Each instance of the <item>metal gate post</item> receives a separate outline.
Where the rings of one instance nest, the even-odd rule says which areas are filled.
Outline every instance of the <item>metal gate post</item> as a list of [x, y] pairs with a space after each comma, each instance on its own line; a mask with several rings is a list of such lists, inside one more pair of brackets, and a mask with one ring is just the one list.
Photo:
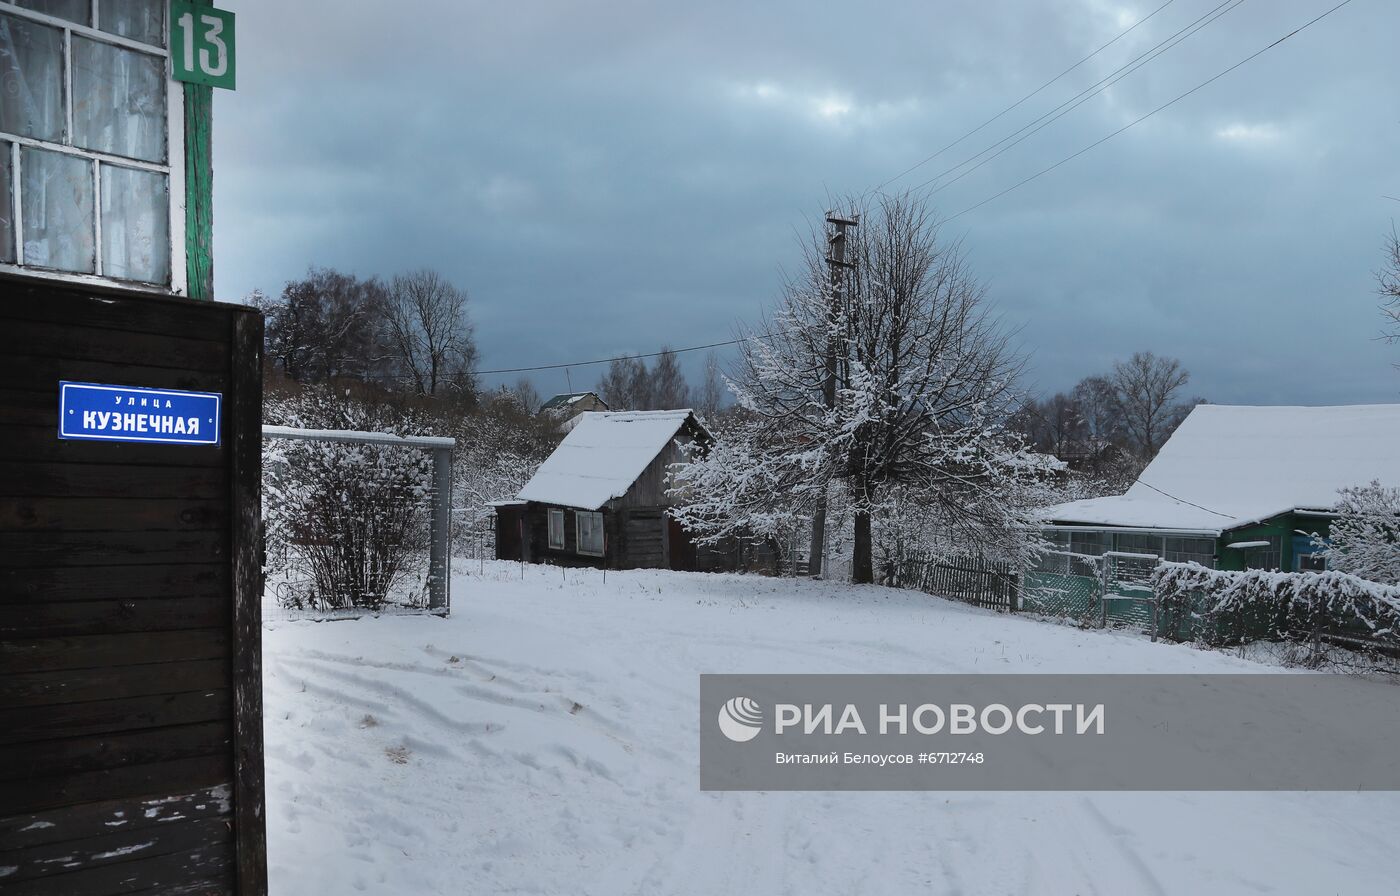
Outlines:
[[450, 609], [450, 527], [452, 447], [440, 447], [433, 450], [433, 499], [430, 530], [429, 609]]

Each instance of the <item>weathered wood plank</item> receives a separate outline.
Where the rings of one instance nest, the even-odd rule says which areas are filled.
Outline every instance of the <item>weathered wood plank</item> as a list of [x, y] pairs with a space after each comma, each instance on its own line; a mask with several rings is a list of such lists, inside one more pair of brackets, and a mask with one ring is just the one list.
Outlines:
[[67, 892], [65, 881], [60, 876], [75, 872], [197, 849], [211, 842], [221, 842], [229, 837], [227, 817], [214, 817], [170, 822], [155, 830], [117, 828], [103, 835], [80, 841], [41, 845], [0, 853], [0, 870], [9, 870], [8, 874], [0, 877], [0, 884], [8, 888], [22, 881], [48, 877], [55, 892]]
[[[194, 305], [187, 300], [148, 292], [133, 296], [130, 290], [67, 284], [37, 283], [17, 278], [0, 278], [0, 321], [17, 320], [58, 323], [80, 319], [85, 326], [128, 332], [217, 340], [225, 339], [223, 315], [211, 314], [208, 304]], [[225, 306], [225, 314], [251, 312]], [[63, 291], [62, 301], [55, 301], [55, 291]]]
[[42, 602], [0, 604], [0, 636], [18, 639], [139, 632], [154, 632], [212, 628], [227, 619], [228, 599], [220, 594], [212, 597], [139, 598], [97, 601], [79, 601], [47, 604]]
[[68, 736], [83, 736], [197, 723], [231, 718], [231, 691], [221, 688], [188, 692], [0, 710], [0, 745], [47, 740]]
[[218, 531], [227, 525], [227, 506], [223, 501], [180, 498], [151, 498], [134, 491], [131, 497], [117, 498], [37, 497], [0, 497], [0, 533], [27, 531], [101, 531], [105, 532], [120, 531]]
[[[6, 896], [53, 896], [56, 892], [69, 896], [106, 896], [153, 891], [164, 894], [185, 893], [207, 893], [210, 882], [217, 888], [225, 885], [234, 861], [234, 847], [231, 836], [226, 829], [220, 840], [205, 842], [196, 848], [160, 855], [69, 870], [54, 877], [42, 877], [7, 885]], [[217, 835], [217, 824], [206, 833]]]
[[261, 600], [263, 589], [261, 569], [261, 419], [262, 397], [261, 358], [264, 325], [260, 316], [240, 316], [232, 319], [230, 386], [227, 404], [230, 438], [230, 502], [232, 509], [232, 612], [233, 650], [232, 665], [235, 733], [234, 764], [234, 802], [238, 891], [246, 896], [265, 896], [267, 889], [262, 703]]
[[193, 661], [128, 666], [119, 668], [64, 670], [14, 674], [0, 677], [0, 705], [16, 708], [176, 693], [199, 689], [218, 689], [228, 687], [228, 663], [222, 660], [199, 660]]
[[105, 565], [59, 567], [0, 567], [0, 604], [40, 601], [47, 604], [56, 602], [143, 598], [153, 595], [186, 598], [206, 597], [211, 598], [225, 594], [231, 571], [225, 563], [187, 563], [157, 566]]
[[195, 630], [113, 634], [109, 632], [83, 636], [28, 638], [8, 638], [0, 642], [0, 674], [118, 666], [221, 658], [229, 656], [230, 633], [223, 627]]
[[204, 340], [166, 334], [152, 334], [96, 328], [72, 321], [57, 323], [11, 319], [5, 323], [8, 338], [28, 354], [70, 360], [113, 363], [128, 366], [143, 366], [191, 371], [224, 371], [228, 366], [229, 346], [224, 339]]
[[3, 388], [0, 392], [0, 424], [9, 425], [48, 425], [56, 427], [57, 409], [56, 390], [40, 391], [26, 391]]
[[107, 733], [100, 735], [56, 739], [39, 744], [27, 743], [0, 747], [0, 782], [61, 778], [78, 773], [228, 753], [231, 748], [232, 724], [228, 719], [181, 726], [175, 725], [152, 730]]
[[[224, 445], [207, 445], [193, 446], [58, 439], [56, 424], [41, 426], [13, 425], [6, 427], [4, 439], [0, 439], [0, 459], [7, 466], [12, 462], [33, 462], [49, 464], [92, 464], [114, 466], [155, 466], [225, 468], [227, 463]], [[0, 483], [9, 481], [7, 476]]]
[[140, 831], [181, 821], [223, 817], [231, 814], [231, 787], [225, 784], [180, 794], [170, 794], [163, 797], [108, 800], [0, 818], [0, 855], [13, 850], [58, 843], [81, 842], [117, 831]]
[[231, 755], [221, 754], [146, 765], [132, 765], [68, 775], [61, 778], [10, 782], [0, 790], [0, 816], [27, 814], [94, 801], [130, 798], [159, 798], [171, 794], [186, 793], [227, 783], [232, 777]]
[[56, 409], [58, 400], [58, 383], [65, 380], [118, 385], [223, 392], [227, 384], [226, 375], [218, 370], [195, 370], [105, 361], [69, 359], [15, 351], [0, 356], [0, 379], [9, 389], [52, 393]]
[[0, 567], [73, 566], [103, 565], [206, 563], [227, 558], [228, 535], [217, 532], [134, 532], [13, 532], [0, 539]]
[[[0, 493], [9, 497], [41, 496], [57, 498], [181, 498], [193, 500], [225, 500], [228, 488], [226, 471], [219, 468], [119, 465], [109, 464], [66, 464], [13, 462], [9, 464]], [[4, 395], [0, 393], [0, 406], [4, 401]]]

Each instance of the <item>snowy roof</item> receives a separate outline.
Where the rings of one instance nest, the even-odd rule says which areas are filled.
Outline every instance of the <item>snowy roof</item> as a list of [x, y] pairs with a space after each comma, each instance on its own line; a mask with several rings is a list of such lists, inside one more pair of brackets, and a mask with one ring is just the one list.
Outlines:
[[577, 424], [518, 494], [517, 499], [592, 510], [596, 510], [611, 500], [622, 496], [662, 451], [690, 421], [698, 428], [689, 409], [660, 411], [616, 412], [589, 412], [579, 415]]
[[1264, 520], [1291, 510], [1333, 510], [1341, 488], [1366, 484], [1374, 479], [1400, 485], [1400, 405], [1365, 405], [1314, 407], [1279, 407], [1200, 405], [1192, 411], [1125, 495], [1077, 501], [1047, 509], [1045, 517], [1059, 523], [1178, 529], [1217, 532]]
[[566, 408], [587, 397], [591, 396], [606, 407], [607, 405], [596, 392], [586, 391], [575, 393], [562, 393], [553, 396], [540, 405], [541, 411]]

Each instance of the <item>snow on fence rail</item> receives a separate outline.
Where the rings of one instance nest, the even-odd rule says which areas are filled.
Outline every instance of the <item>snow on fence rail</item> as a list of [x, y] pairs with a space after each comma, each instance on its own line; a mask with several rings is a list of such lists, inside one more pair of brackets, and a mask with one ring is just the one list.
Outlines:
[[454, 439], [428, 436], [402, 436], [388, 433], [264, 426], [264, 436], [265, 618], [319, 618], [375, 612], [423, 611], [446, 614], [450, 607], [450, 518]]

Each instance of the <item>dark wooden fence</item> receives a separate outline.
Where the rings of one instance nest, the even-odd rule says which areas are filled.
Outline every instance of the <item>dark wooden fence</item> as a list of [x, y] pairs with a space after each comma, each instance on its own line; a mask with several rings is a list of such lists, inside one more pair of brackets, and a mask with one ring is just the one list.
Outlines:
[[[0, 743], [0, 893], [24, 894], [191, 893], [265, 894], [258, 548], [262, 319], [248, 308], [0, 277]], [[58, 438], [59, 380], [222, 393], [222, 444], [198, 446], [67, 441]]]
[[902, 584], [936, 595], [987, 608], [1010, 612], [1018, 611], [1020, 578], [1018, 572], [1007, 566], [970, 560], [957, 562], [909, 561], [905, 563], [902, 572]]

